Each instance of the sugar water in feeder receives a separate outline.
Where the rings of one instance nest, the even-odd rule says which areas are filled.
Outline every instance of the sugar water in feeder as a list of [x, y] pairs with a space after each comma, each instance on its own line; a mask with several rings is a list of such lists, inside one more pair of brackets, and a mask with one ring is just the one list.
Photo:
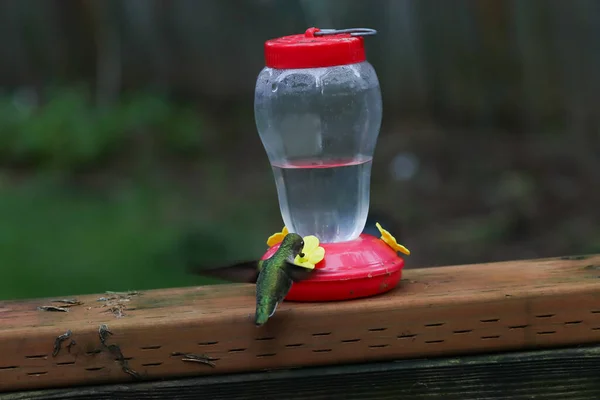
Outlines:
[[[312, 278], [293, 285], [285, 300], [306, 301], [340, 300], [370, 296], [390, 290], [399, 282], [404, 261], [398, 254], [398, 250], [408, 253], [390, 234], [379, 226], [381, 237], [362, 234], [369, 210], [371, 165], [382, 119], [382, 101], [378, 77], [373, 67], [366, 59], [363, 36], [376, 33], [370, 29], [337, 30], [310, 28], [305, 33], [269, 40], [264, 44], [265, 66], [257, 77], [254, 107], [257, 129], [273, 170], [281, 213], [286, 231], [297, 233], [304, 237], [313, 236], [305, 243], [317, 244], [325, 250], [324, 258], [315, 265], [316, 270]], [[278, 247], [277, 239], [281, 234], [270, 239], [271, 246], [262, 259], [270, 257]]]

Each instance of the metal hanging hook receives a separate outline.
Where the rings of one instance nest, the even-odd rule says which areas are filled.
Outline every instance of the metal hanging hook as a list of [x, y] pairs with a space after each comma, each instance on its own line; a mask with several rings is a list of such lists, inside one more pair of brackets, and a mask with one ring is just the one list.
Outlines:
[[365, 28], [349, 28], [347, 29], [322, 29], [314, 33], [315, 36], [330, 35], [349, 33], [353, 36], [361, 36], [374, 35], [378, 33], [375, 29]]

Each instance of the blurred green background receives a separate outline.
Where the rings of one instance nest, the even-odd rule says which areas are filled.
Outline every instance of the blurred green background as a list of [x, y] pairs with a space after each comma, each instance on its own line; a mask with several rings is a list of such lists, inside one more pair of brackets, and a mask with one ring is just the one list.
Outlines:
[[194, 237], [194, 256], [208, 263], [258, 257], [265, 251], [267, 237], [282, 227], [271, 170], [253, 121], [253, 92], [256, 77], [263, 65], [263, 43], [270, 38], [302, 32], [311, 25], [326, 28], [368, 27], [379, 30], [378, 36], [366, 38], [368, 58], [378, 72], [384, 98], [384, 121], [373, 164], [370, 224], [379, 221], [412, 251], [406, 268], [600, 252], [600, 1], [524, 0], [520, 1], [348, 0], [127, 0], [3, 0], [0, 4], [0, 293], [2, 299], [206, 284], [205, 279], [184, 274], [181, 242]]

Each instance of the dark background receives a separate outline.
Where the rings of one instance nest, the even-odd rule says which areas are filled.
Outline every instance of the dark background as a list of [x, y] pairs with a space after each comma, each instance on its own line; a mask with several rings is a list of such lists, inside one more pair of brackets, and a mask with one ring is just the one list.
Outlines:
[[593, 0], [450, 1], [418, 0], [170, 0], [83, 1], [63, 0], [3, 0], [0, 7], [0, 298], [60, 295], [201, 284], [205, 280], [183, 273], [181, 240], [194, 237], [193, 256], [206, 263], [259, 257], [266, 250], [266, 237], [282, 228], [273, 178], [253, 120], [253, 93], [256, 76], [263, 66], [263, 42], [271, 38], [302, 32], [311, 25], [324, 28], [370, 27], [378, 30], [378, 35], [366, 39], [368, 58], [379, 74], [385, 106], [382, 128], [373, 165], [370, 225], [378, 221], [412, 251], [406, 268], [600, 252], [600, 2]]

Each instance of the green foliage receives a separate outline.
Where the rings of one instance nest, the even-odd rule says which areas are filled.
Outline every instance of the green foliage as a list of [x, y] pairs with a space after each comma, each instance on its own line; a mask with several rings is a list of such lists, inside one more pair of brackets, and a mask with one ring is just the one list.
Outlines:
[[[167, 218], [168, 210], [176, 206], [177, 200], [171, 191], [139, 185], [115, 192], [110, 196], [100, 196], [65, 188], [51, 180], [36, 179], [23, 186], [0, 186], [0, 299], [64, 296], [103, 292], [107, 290], [119, 291], [197, 285], [216, 281], [186, 274], [182, 259], [191, 257], [197, 262], [208, 264], [242, 257], [255, 250], [252, 241], [236, 241], [232, 235], [236, 222], [231, 220], [206, 220], [201, 223], [193, 222], [192, 216], [180, 220]], [[191, 239], [192, 247], [182, 248], [183, 239]]]
[[49, 296], [109, 290], [113, 287], [125, 289], [134, 285], [140, 287], [181, 282], [166, 268], [162, 269], [153, 264], [153, 252], [165, 247], [173, 237], [173, 230], [162, 226], [139, 194], [110, 201], [63, 193], [49, 185], [38, 184], [19, 189], [3, 190], [0, 196], [0, 264], [2, 272], [0, 291], [2, 298], [15, 298], [27, 296]]
[[42, 97], [47, 100], [40, 105], [20, 102], [13, 96], [3, 95], [0, 99], [0, 162], [5, 163], [66, 170], [92, 166], [125, 147], [138, 146], [140, 137], [169, 153], [177, 155], [198, 155], [205, 143], [201, 131], [201, 120], [193, 110], [175, 106], [162, 97], [145, 93], [126, 97], [109, 107], [101, 108], [95, 107], [87, 90], [81, 87], [54, 88], [45, 92]]
[[[231, 238], [239, 223], [234, 219], [205, 212], [204, 207], [213, 211], [222, 199], [227, 168], [197, 156], [207, 154], [207, 136], [202, 130], [202, 121], [193, 109], [177, 105], [163, 97], [146, 93], [123, 95], [117, 103], [102, 108], [94, 106], [90, 93], [83, 86], [45, 90], [39, 103], [32, 92], [0, 96], [0, 162], [4, 167], [0, 178], [0, 299], [76, 294], [120, 290], [181, 286], [212, 282], [206, 278], [190, 276], [185, 271], [181, 260], [188, 258], [207, 263], [221, 262], [227, 257], [240, 258], [254, 250], [255, 241], [238, 243]], [[216, 197], [203, 203], [192, 197], [193, 188], [177, 186], [164, 174], [165, 156], [177, 159], [190, 156], [198, 157], [196, 162], [206, 167], [210, 179], [201, 184]], [[109, 185], [96, 186], [93, 178], [100, 174]], [[195, 238], [193, 247], [181, 248], [186, 238]], [[27, 166], [27, 175], [19, 175], [15, 166]], [[111, 168], [111, 157], [127, 161]], [[84, 168], [93, 174], [71, 174]], [[139, 169], [136, 160], [145, 161]]]

